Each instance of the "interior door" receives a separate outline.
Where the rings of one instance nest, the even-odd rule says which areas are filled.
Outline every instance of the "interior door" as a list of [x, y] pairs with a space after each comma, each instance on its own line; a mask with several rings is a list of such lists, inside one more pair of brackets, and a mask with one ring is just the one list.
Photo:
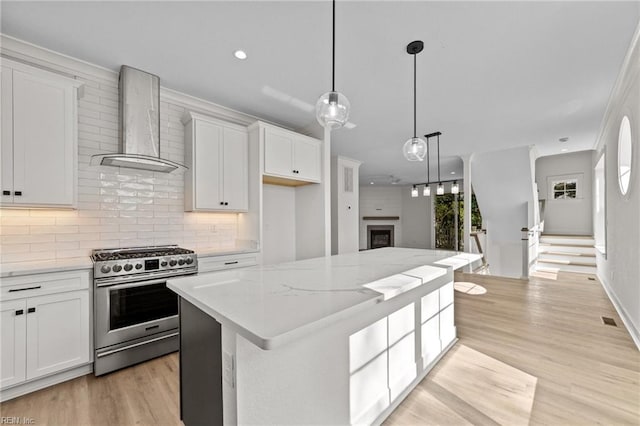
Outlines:
[[239, 130], [229, 128], [225, 128], [224, 133], [223, 156], [223, 178], [224, 186], [223, 195], [225, 203], [229, 204], [224, 206], [231, 210], [248, 210], [248, 137], [247, 133]]
[[196, 145], [193, 156], [193, 160], [194, 174], [197, 181], [195, 193], [195, 207], [203, 209], [223, 209], [222, 186], [222, 173], [221, 169], [223, 128], [215, 124], [198, 120], [195, 125], [195, 137]]
[[26, 376], [25, 362], [26, 362], [26, 300], [14, 300], [0, 303], [0, 387], [3, 388], [19, 383], [25, 380]]
[[74, 107], [73, 98], [75, 91], [68, 83], [49, 78], [13, 70], [13, 143], [14, 179], [14, 202], [24, 204], [73, 205], [74, 172], [75, 166], [74, 161]]
[[267, 174], [291, 177], [297, 176], [293, 172], [293, 147], [294, 139], [292, 135], [288, 133], [278, 131], [274, 129], [266, 128], [265, 130], [264, 163], [264, 172]]
[[87, 291], [77, 291], [58, 294], [29, 298], [27, 302], [27, 379], [32, 379], [65, 369], [90, 362], [89, 304]]

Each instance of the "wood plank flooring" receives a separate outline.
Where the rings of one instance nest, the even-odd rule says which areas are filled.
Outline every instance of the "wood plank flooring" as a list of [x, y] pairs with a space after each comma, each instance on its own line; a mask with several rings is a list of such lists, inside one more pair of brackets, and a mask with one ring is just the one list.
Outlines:
[[[640, 355], [600, 285], [581, 274], [560, 273], [557, 280], [533, 278], [529, 282], [478, 275], [457, 274], [457, 280], [474, 282], [488, 289], [485, 295], [472, 295], [456, 292], [456, 321], [460, 340], [387, 420], [384, 425], [426, 425], [430, 424], [489, 425], [552, 424], [556, 425], [601, 424], [640, 424]], [[89, 375], [0, 404], [0, 416], [29, 416], [39, 425], [180, 425], [179, 410], [178, 358], [173, 354], [99, 378]], [[615, 318], [619, 328], [602, 324], [600, 315]]]

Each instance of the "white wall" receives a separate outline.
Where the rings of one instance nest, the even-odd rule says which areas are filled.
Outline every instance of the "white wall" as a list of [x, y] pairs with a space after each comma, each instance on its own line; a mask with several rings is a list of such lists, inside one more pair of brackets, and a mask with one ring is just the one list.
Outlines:
[[402, 217], [402, 188], [393, 186], [386, 187], [378, 186], [360, 186], [360, 232], [359, 230], [360, 249], [367, 249], [367, 225], [394, 225], [394, 245], [400, 248], [402, 240], [402, 226], [399, 220], [392, 221], [372, 220], [363, 221], [362, 216], [398, 216]]
[[[433, 226], [433, 221], [431, 215], [431, 204], [433, 195], [429, 197], [422, 196], [422, 189], [420, 189], [418, 197], [412, 198], [409, 187], [404, 187], [401, 192], [402, 197], [401, 223], [403, 231], [403, 236], [401, 241], [402, 247], [415, 248], [431, 248], [431, 237]], [[435, 190], [431, 193], [435, 194]]]
[[[412, 198], [410, 194], [411, 187], [407, 186], [371, 186], [365, 185], [360, 187], [360, 249], [367, 249], [367, 225], [394, 225], [394, 244], [398, 247], [421, 248], [432, 248], [431, 239], [433, 227], [433, 220], [431, 216], [431, 209], [432, 197], [423, 197], [421, 190], [418, 197]], [[392, 221], [362, 220], [362, 216], [399, 216], [400, 220]]]
[[[606, 152], [606, 240], [607, 252], [606, 257], [597, 252], [597, 265], [598, 275], [616, 308], [639, 348], [640, 348], [640, 171], [640, 45], [638, 41], [640, 34], [640, 25], [633, 39], [632, 45], [617, 81], [606, 112], [601, 133], [596, 146], [597, 153]], [[617, 177], [618, 135], [621, 119], [626, 114], [631, 121], [633, 145], [631, 179], [627, 195], [621, 195]]]
[[263, 243], [262, 247], [264, 264], [273, 264], [292, 261], [296, 260], [296, 195], [295, 188], [283, 186], [263, 184]]
[[[0, 234], [1, 262], [38, 261], [89, 256], [92, 249], [167, 244], [177, 244], [196, 250], [235, 248], [238, 232], [238, 214], [218, 213], [184, 213], [184, 181], [182, 172], [162, 173], [103, 166], [89, 165], [91, 155], [118, 152], [118, 73], [4, 37], [2, 37], [2, 52], [29, 62], [43, 64], [49, 68], [76, 75], [78, 80], [84, 83], [84, 96], [78, 101], [78, 210], [37, 209], [0, 209]], [[162, 88], [160, 100], [160, 149], [163, 157], [184, 164], [184, 129], [181, 119], [187, 108], [207, 114], [209, 106], [219, 111], [224, 108]], [[236, 117], [240, 114], [225, 110]]]
[[521, 147], [500, 151], [474, 154], [471, 161], [471, 179], [476, 197], [483, 219], [483, 224], [487, 231], [485, 253], [492, 274], [513, 277], [522, 277], [522, 262], [521, 229], [533, 225], [534, 220], [529, 208], [535, 201], [533, 190], [534, 186], [532, 171], [531, 148]]
[[[593, 172], [592, 161], [593, 150], [541, 157], [536, 160], [535, 167], [536, 180], [538, 187], [540, 200], [545, 200], [544, 233], [553, 234], [592, 235], [593, 222], [592, 191]], [[549, 194], [551, 176], [576, 175], [581, 176], [579, 183], [582, 187], [578, 194], [579, 198], [554, 200]]]

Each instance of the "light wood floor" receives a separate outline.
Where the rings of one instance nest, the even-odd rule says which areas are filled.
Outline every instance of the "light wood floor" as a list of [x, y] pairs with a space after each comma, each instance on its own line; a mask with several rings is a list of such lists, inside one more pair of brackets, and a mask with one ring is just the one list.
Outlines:
[[[460, 341], [387, 420], [384, 425], [463, 424], [490, 425], [551, 424], [555, 425], [580, 424], [640, 424], [640, 355], [598, 282], [579, 274], [560, 274], [557, 281], [533, 277], [530, 282], [483, 276], [459, 274], [457, 280], [474, 282], [488, 289], [485, 295], [470, 295], [456, 292], [456, 319]], [[179, 412], [178, 360], [176, 353], [99, 378], [86, 376], [1, 404], [0, 416], [30, 416], [39, 425], [180, 425]], [[604, 326], [599, 319], [601, 315], [613, 317], [620, 327]]]

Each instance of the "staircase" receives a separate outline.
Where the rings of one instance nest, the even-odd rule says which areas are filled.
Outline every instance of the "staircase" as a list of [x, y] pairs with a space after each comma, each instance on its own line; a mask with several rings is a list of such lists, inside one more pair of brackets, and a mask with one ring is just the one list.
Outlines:
[[538, 259], [536, 269], [537, 271], [546, 272], [556, 272], [561, 271], [583, 273], [596, 275], [596, 262], [593, 236], [553, 235], [543, 234], [540, 239]]

